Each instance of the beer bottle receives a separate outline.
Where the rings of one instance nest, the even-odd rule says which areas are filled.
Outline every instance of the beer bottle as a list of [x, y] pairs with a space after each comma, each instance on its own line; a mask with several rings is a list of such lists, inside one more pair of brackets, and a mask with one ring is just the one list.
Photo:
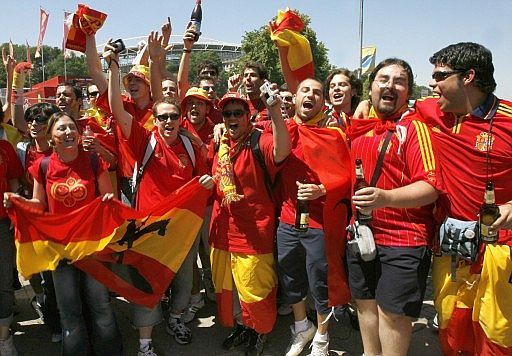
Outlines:
[[94, 133], [91, 128], [90, 125], [86, 125], [86, 127], [82, 134], [82, 144], [84, 151], [88, 151], [90, 143], [90, 142], [86, 140], [91, 137], [94, 137]]
[[[362, 164], [362, 159], [355, 159], [355, 166], [356, 179], [354, 187], [354, 192], [369, 186], [368, 182], [365, 179]], [[368, 224], [372, 221], [371, 209], [358, 209], [356, 213], [356, 220], [361, 224]]]
[[194, 41], [197, 42], [199, 38], [200, 34], [201, 25], [202, 19], [202, 11], [201, 0], [196, 0], [196, 3], [194, 8], [192, 12], [190, 22], [188, 28], [189, 28], [195, 31], [195, 34]]
[[495, 202], [494, 183], [487, 181], [484, 196], [484, 201], [480, 208], [479, 216], [480, 222], [480, 234], [481, 238], [484, 243], [493, 243], [497, 242], [498, 238], [498, 231], [489, 231], [492, 224], [499, 218], [500, 214], [499, 209]]
[[[298, 231], [303, 232], [307, 231], [307, 230], [309, 226], [309, 201], [307, 200], [297, 199], [296, 204], [296, 209], [295, 224], [294, 228]], [[306, 184], [306, 180], [301, 183]]]

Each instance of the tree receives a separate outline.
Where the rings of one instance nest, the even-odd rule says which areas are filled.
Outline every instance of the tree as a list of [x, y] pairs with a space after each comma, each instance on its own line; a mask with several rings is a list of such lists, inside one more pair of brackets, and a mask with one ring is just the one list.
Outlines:
[[[279, 62], [279, 57], [276, 45], [271, 40], [269, 31], [267, 26], [263, 26], [256, 30], [246, 32], [242, 40], [241, 48], [244, 54], [238, 61], [235, 67], [235, 71], [240, 72], [244, 65], [248, 61], [255, 61], [265, 65], [269, 73], [269, 80], [276, 83], [281, 84], [284, 82], [281, 69]], [[315, 71], [315, 77], [323, 81], [327, 76], [332, 67], [329, 63], [327, 54], [328, 50], [323, 42], [317, 40], [316, 33], [310, 26], [310, 17], [304, 14], [297, 12], [304, 22], [305, 26], [302, 34], [309, 40], [312, 52]]]

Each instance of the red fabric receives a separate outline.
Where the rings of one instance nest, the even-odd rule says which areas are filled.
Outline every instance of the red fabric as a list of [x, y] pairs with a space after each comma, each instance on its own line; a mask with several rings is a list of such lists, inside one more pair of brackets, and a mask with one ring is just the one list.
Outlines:
[[210, 112], [210, 116], [213, 123], [216, 124], [223, 123], [222, 111], [221, 110], [218, 106], [219, 99], [216, 99], [212, 101], [212, 107]]
[[43, 152], [37, 151], [35, 145], [30, 145], [26, 152], [25, 159], [25, 171], [28, 171], [28, 168], [32, 166], [35, 162], [43, 157], [50, 156], [53, 152], [54, 151], [50, 148]]
[[[447, 193], [439, 202], [448, 215], [458, 219], [470, 221], [478, 219], [477, 215], [482, 204], [486, 178], [486, 152], [482, 145], [482, 139], [489, 129], [489, 121], [470, 115], [465, 116], [459, 126], [456, 116], [450, 113], [443, 113], [439, 110], [436, 97], [416, 101], [416, 110], [419, 115], [432, 129], [437, 157], [439, 161], [439, 174]], [[495, 184], [495, 191], [496, 203], [500, 205], [512, 200], [512, 189], [510, 189], [510, 180], [512, 176], [512, 149], [510, 137], [512, 137], [512, 102], [501, 100], [498, 109], [493, 121], [493, 134], [495, 138], [490, 155], [493, 172], [492, 180]], [[512, 230], [499, 230], [499, 243], [512, 245]]]
[[294, 11], [289, 10], [284, 13], [283, 19], [279, 23], [275, 23], [275, 22], [271, 24], [271, 28], [272, 32], [279, 32], [285, 29], [293, 30], [297, 32], [301, 32], [304, 28], [304, 24], [301, 18]]
[[[46, 260], [54, 262], [69, 257], [60, 255], [58, 251], [65, 249], [78, 260], [74, 265], [90, 274], [111, 290], [121, 295], [132, 302], [149, 307], [155, 306], [176, 273], [170, 266], [180, 266], [192, 245], [200, 228], [206, 202], [209, 192], [201, 187], [197, 179], [189, 182], [158, 204], [154, 205], [150, 211], [138, 212], [116, 200], [104, 204], [99, 197], [89, 204], [66, 214], [52, 214], [35, 211], [20, 200], [13, 198], [13, 208], [8, 212], [16, 228], [16, 239], [19, 245], [18, 254], [18, 264], [24, 272], [26, 267], [30, 274], [40, 272], [31, 266], [45, 266], [32, 260], [27, 260], [25, 256]], [[41, 240], [46, 242], [47, 250], [41, 250], [40, 246], [35, 252], [32, 243]], [[99, 241], [111, 242], [103, 251], [95, 252]], [[182, 226], [191, 226], [185, 235], [175, 233], [176, 228], [183, 230]], [[166, 253], [170, 246], [178, 247], [180, 253]], [[66, 247], [70, 244], [80, 242], [81, 246], [72, 245], [72, 249]], [[133, 245], [128, 247], [127, 238], [132, 238]], [[150, 224], [146, 224], [149, 216], [153, 219]]]
[[[213, 208], [210, 236], [210, 242], [214, 247], [225, 251], [252, 254], [263, 254], [273, 252], [273, 245], [275, 229], [275, 205], [268, 194], [264, 182], [264, 175], [249, 145], [245, 143], [245, 146], [235, 158], [233, 163], [234, 179], [238, 193], [244, 196], [239, 202], [235, 202], [225, 207], [220, 206], [223, 195], [217, 186], [214, 196], [215, 200]], [[273, 179], [281, 166], [275, 165], [273, 157], [273, 138], [271, 134], [263, 133], [260, 138], [260, 149], [263, 155], [269, 175]], [[212, 172], [216, 172], [218, 158], [216, 154], [213, 160]]]
[[94, 35], [101, 27], [106, 19], [107, 15], [101, 12], [94, 10], [83, 4], [78, 4], [78, 8], [76, 12], [73, 16], [72, 26], [69, 31], [65, 40], [65, 48], [82, 52], [85, 52], [86, 46], [86, 34]]
[[473, 322], [472, 324], [474, 335], [475, 353], [480, 356], [508, 356], [512, 355], [512, 347], [504, 347], [494, 343], [488, 339], [486, 335], [479, 322]]
[[452, 350], [467, 352], [470, 352], [474, 350], [474, 337], [472, 331], [472, 309], [462, 308], [455, 308], [450, 320], [446, 333], [447, 343]]
[[[108, 164], [98, 156], [98, 167], [96, 172], [93, 171], [91, 159], [91, 153], [80, 150], [76, 159], [70, 162], [62, 162], [54, 151], [51, 155], [48, 164], [45, 187], [48, 210], [51, 213], [68, 213], [86, 205], [91, 202], [96, 198], [96, 182], [98, 177], [108, 169]], [[40, 167], [42, 159], [40, 159], [29, 168], [29, 172], [39, 183], [43, 184], [43, 179], [40, 174]]]
[[[295, 181], [300, 181], [304, 172], [308, 172], [307, 178], [316, 176], [324, 186], [327, 192], [324, 203], [322, 220], [325, 237], [325, 251], [328, 264], [328, 272], [327, 276], [329, 305], [334, 306], [348, 303], [351, 298], [346, 273], [343, 262], [345, 257], [346, 231], [350, 206], [352, 174], [350, 153], [347, 145], [338, 130], [312, 127], [303, 125], [298, 125], [292, 121], [288, 121], [288, 126], [292, 141], [292, 152], [281, 174], [281, 181], [284, 187], [284, 193], [289, 188], [292, 181], [295, 186], [295, 193], [288, 192], [284, 194], [285, 204], [296, 200], [296, 189]], [[300, 160], [296, 155], [296, 146], [299, 142], [302, 146], [304, 161]], [[298, 170], [297, 165], [302, 161], [302, 171]], [[310, 204], [310, 212], [314, 207], [315, 203]], [[336, 162], [337, 164], [326, 164], [326, 162]]]
[[219, 320], [220, 324], [225, 327], [234, 327], [233, 312], [233, 291], [229, 290], [223, 289], [221, 293], [216, 293], [217, 307], [217, 313]]
[[[389, 144], [387, 152], [384, 157], [380, 178], [376, 183], [376, 187], [387, 190], [398, 188], [419, 181], [424, 181], [437, 188], [436, 172], [435, 166], [426, 168], [423, 159], [421, 146], [427, 155], [434, 151], [429, 147], [424, 135], [428, 133], [416, 128], [412, 121], [405, 118], [395, 125], [406, 129], [394, 133]], [[433, 204], [418, 208], [381, 208], [373, 211], [372, 231], [377, 244], [387, 246], [419, 246], [431, 244], [430, 238], [434, 235], [435, 225], [432, 212]], [[375, 129], [368, 135], [362, 135], [352, 140], [351, 148], [353, 157], [362, 159], [363, 169], [367, 182], [371, 181], [379, 156], [381, 147], [389, 129], [394, 129], [395, 124], [386, 120], [386, 124], [375, 122]], [[369, 120], [353, 120], [350, 130], [359, 128], [359, 121], [371, 121]], [[398, 136], [398, 132], [406, 132], [401, 144]]]
[[[193, 144], [196, 163], [195, 169], [191, 160], [180, 138], [172, 145], [167, 145], [155, 127], [154, 131], [157, 142], [153, 155], [148, 162], [144, 171], [137, 194], [136, 207], [139, 210], [143, 210], [148, 209], [156, 203], [160, 201], [179, 188], [195, 176], [201, 176], [207, 172], [206, 164], [199, 147]], [[148, 143], [152, 134], [139, 124], [133, 122], [130, 137], [126, 139], [120, 137], [119, 141], [122, 148], [127, 152], [138, 162], [140, 168]]]
[[94, 135], [100, 142], [103, 147], [115, 155], [117, 154], [117, 146], [115, 137], [113, 132], [108, 132], [103, 129], [94, 118], [90, 117], [85, 117], [87, 118], [82, 118], [78, 120], [78, 122], [83, 132], [88, 124], [91, 129], [95, 135]]
[[[0, 195], [3, 197], [4, 192], [10, 191], [9, 181], [17, 178], [23, 175], [23, 169], [18, 157], [12, 146], [8, 141], [4, 140], [0, 140]], [[0, 218], [5, 218], [7, 215], [5, 208], [4, 208], [3, 203], [0, 208]]]
[[271, 332], [275, 323], [277, 314], [276, 307], [276, 297], [277, 289], [273, 288], [272, 292], [265, 298], [258, 302], [246, 303], [240, 300], [243, 321], [244, 325], [252, 329], [256, 330], [257, 333], [266, 334]]
[[207, 117], [205, 122], [199, 131], [196, 131], [195, 129], [188, 119], [184, 118], [182, 122], [181, 126], [190, 132], [197, 137], [199, 137], [204, 144], [209, 145], [210, 142], [213, 134], [213, 130], [215, 125], [210, 118], [211, 117]]

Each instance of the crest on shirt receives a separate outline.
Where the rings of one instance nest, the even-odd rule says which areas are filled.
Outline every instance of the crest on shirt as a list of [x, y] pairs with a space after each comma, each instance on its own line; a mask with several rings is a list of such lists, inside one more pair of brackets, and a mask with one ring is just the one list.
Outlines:
[[65, 182], [54, 183], [51, 188], [51, 195], [54, 200], [62, 202], [66, 207], [70, 208], [75, 206], [78, 201], [84, 200], [87, 196], [87, 190], [83, 183], [82, 183], [80, 179], [76, 179], [70, 176]]
[[179, 163], [180, 168], [184, 168], [188, 166], [190, 163], [190, 162], [189, 158], [187, 154], [180, 154], [178, 155]]
[[477, 134], [476, 139], [475, 148], [482, 152], [491, 151], [495, 139], [493, 135], [488, 133], [488, 132], [482, 131], [478, 136]]

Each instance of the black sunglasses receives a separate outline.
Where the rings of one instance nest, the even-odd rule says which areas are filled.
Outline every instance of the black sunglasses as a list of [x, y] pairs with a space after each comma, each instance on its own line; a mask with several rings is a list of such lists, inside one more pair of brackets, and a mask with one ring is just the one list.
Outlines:
[[95, 91], [93, 92], [89, 92], [88, 95], [90, 97], [95, 97], [99, 95], [99, 91]]
[[228, 110], [222, 111], [222, 115], [224, 118], [228, 118], [232, 116], [236, 117], [234, 118], [239, 118], [243, 116], [245, 112], [246, 111], [242, 110], [238, 109], [239, 110]]
[[449, 77], [455, 74], [459, 74], [464, 72], [462, 71], [440, 71], [432, 73], [432, 79], [436, 81], [436, 82], [440, 82], [445, 80]]
[[33, 118], [29, 117], [26, 122], [29, 123], [31, 123], [35, 121], [38, 124], [43, 125], [47, 123], [48, 119], [48, 117], [40, 115], [37, 116]]
[[165, 122], [171, 119], [171, 121], [179, 120], [180, 116], [178, 113], [171, 113], [169, 114], [161, 114], [156, 116], [157, 120], [161, 122]]
[[204, 85], [206, 86], [202, 86], [202, 89], [208, 92], [211, 90], [215, 91], [215, 87], [212, 85], [213, 86]]
[[217, 76], [217, 72], [213, 70], [204, 70], [200, 72], [200, 75], [211, 76]]

